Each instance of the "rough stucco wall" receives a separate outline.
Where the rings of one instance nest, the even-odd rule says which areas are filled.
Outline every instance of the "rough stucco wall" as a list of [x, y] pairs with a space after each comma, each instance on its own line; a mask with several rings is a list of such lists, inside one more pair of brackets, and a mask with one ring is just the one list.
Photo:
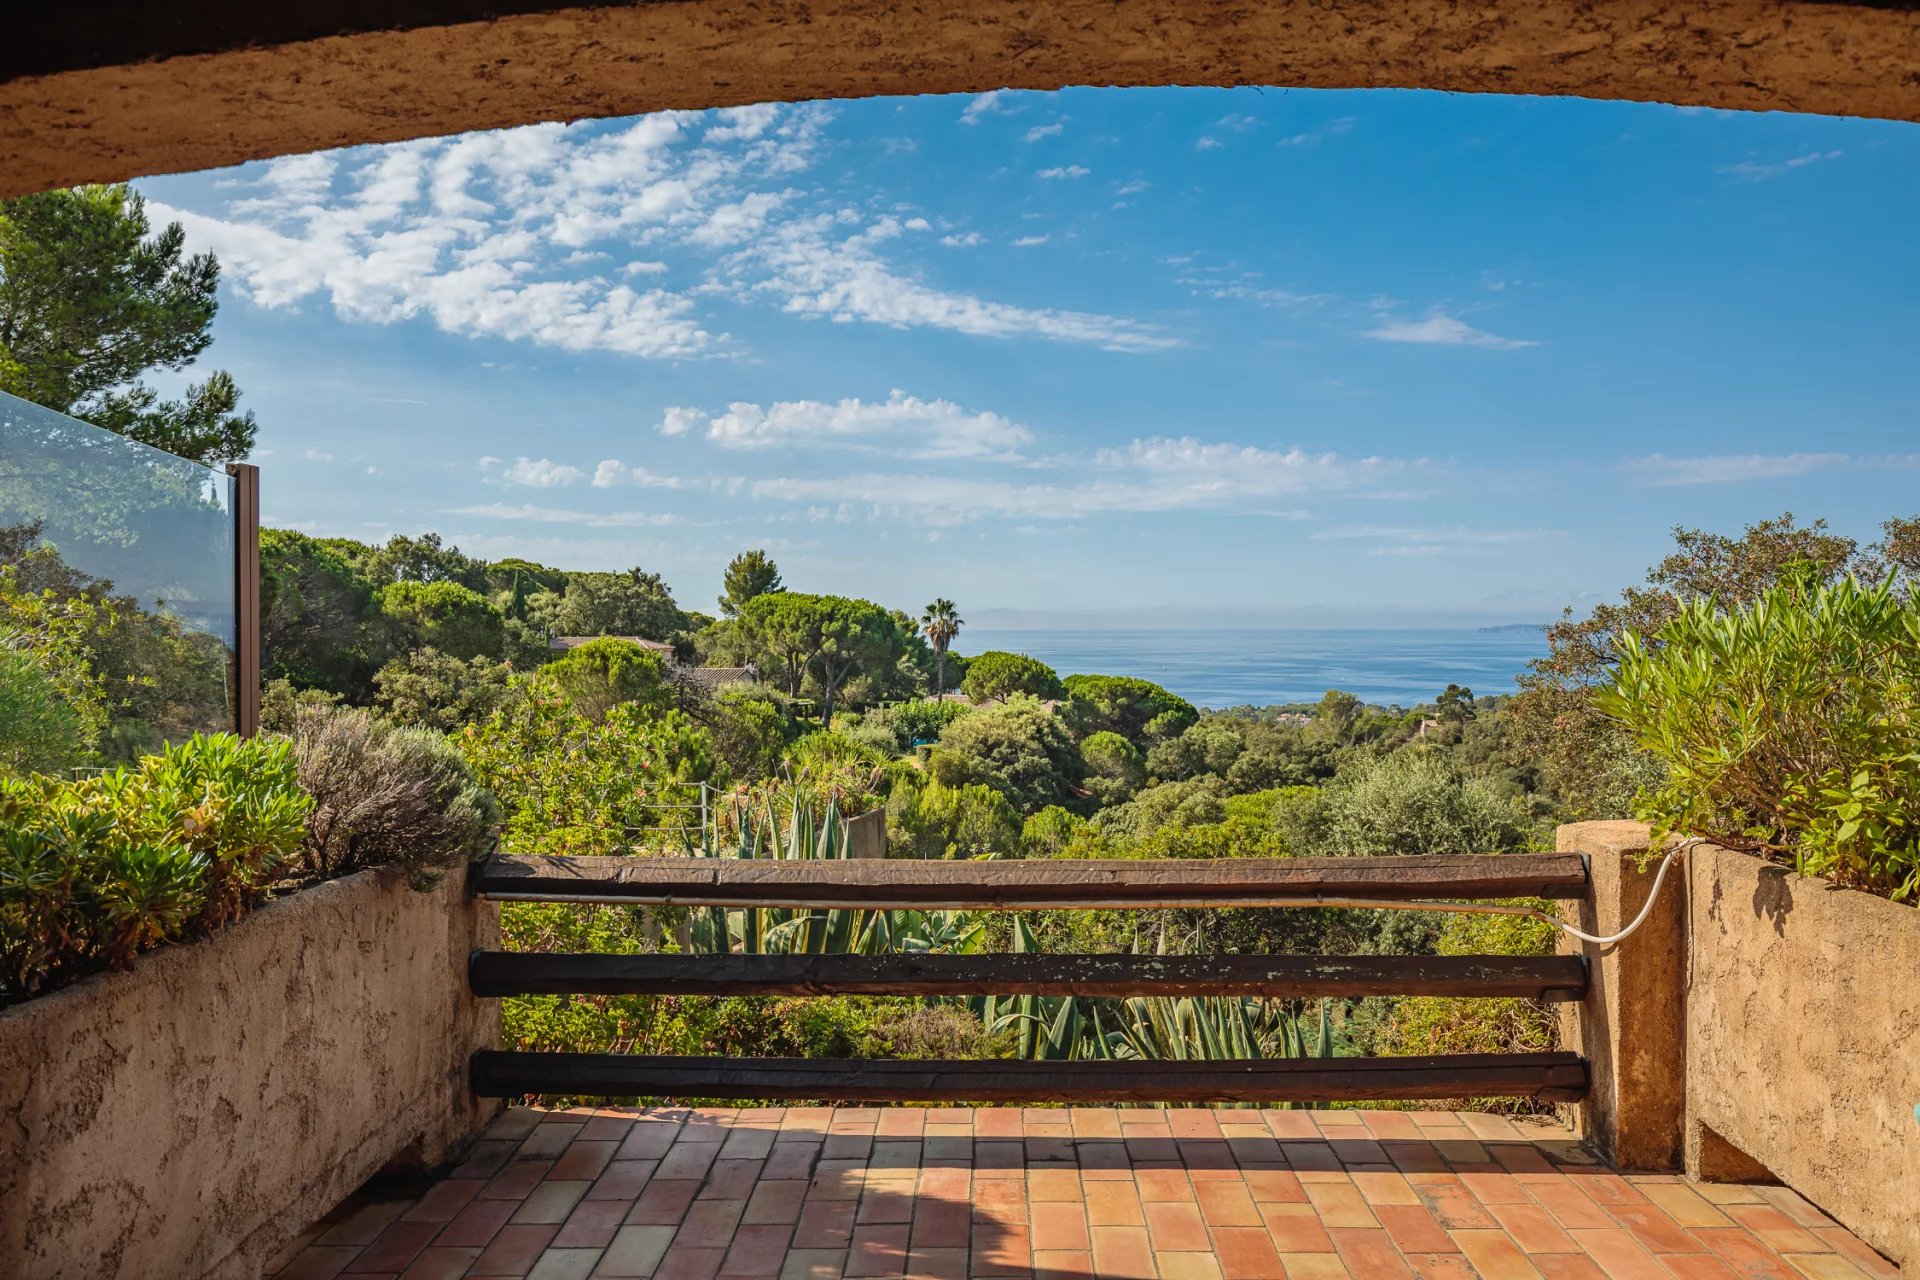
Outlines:
[[1728, 850], [1702, 846], [1688, 854], [1693, 945], [1689, 1008], [1687, 1109], [1690, 1124], [1703, 1124], [1873, 1246], [1908, 1268], [1920, 1264], [1920, 1002], [1920, 910], [1838, 887]]
[[158, 1279], [209, 1276], [254, 1280], [281, 1246], [398, 1156], [436, 1165], [493, 1111], [471, 1098], [465, 1071], [471, 1050], [499, 1044], [498, 1004], [468, 997], [465, 966], [471, 948], [498, 944], [498, 910], [467, 898], [456, 876], [424, 895], [368, 871], [270, 904], [212, 940], [150, 952], [131, 972], [102, 975], [0, 1014], [0, 1273], [12, 1280], [93, 1280], [112, 1275]]
[[[1584, 1001], [1559, 1006], [1562, 1044], [1584, 1054], [1591, 1064], [1592, 1088], [1589, 1097], [1573, 1109], [1574, 1129], [1622, 1169], [1669, 1170], [1680, 1168], [1684, 1135], [1683, 1116], [1687, 1073], [1685, 975], [1686, 921], [1683, 876], [1679, 867], [1671, 869], [1650, 915], [1633, 935], [1606, 948], [1560, 935], [1559, 950], [1588, 958], [1590, 992]], [[1563, 916], [1585, 932], [1605, 937], [1623, 930], [1647, 903], [1658, 864], [1640, 870], [1639, 861], [1648, 848], [1648, 827], [1635, 822], [1591, 822], [1561, 826], [1557, 833], [1557, 851], [1587, 856], [1591, 887], [1585, 901], [1562, 904]]]
[[1423, 87], [1453, 91], [1546, 94], [1920, 119], [1920, 12], [1805, 0], [1421, 0], [1335, 5], [1322, 0], [951, 0], [815, 0], [805, 5], [749, 0], [677, 0], [533, 14], [399, 32], [376, 32], [16, 80], [0, 86], [0, 196], [65, 185], [211, 167], [280, 154], [529, 123], [771, 101], [1079, 85], [1278, 85], [1304, 87]]

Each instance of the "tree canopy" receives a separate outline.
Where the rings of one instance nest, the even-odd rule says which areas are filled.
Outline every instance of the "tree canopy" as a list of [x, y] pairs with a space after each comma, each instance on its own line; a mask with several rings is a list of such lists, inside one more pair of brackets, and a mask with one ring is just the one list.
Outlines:
[[1075, 733], [1082, 736], [1103, 730], [1115, 732], [1135, 743], [1147, 743], [1178, 735], [1198, 720], [1198, 712], [1190, 703], [1153, 682], [1131, 677], [1095, 675], [1075, 675], [1067, 678], [1063, 685], [1070, 701], [1065, 714]]
[[1059, 699], [1065, 695], [1062, 683], [1051, 667], [1027, 655], [1002, 651], [987, 651], [976, 656], [969, 661], [961, 689], [975, 702], [1003, 700], [1020, 695], [1043, 699]]
[[725, 568], [723, 580], [723, 593], [718, 602], [722, 617], [736, 618], [748, 602], [760, 596], [783, 591], [781, 576], [775, 563], [762, 548], [737, 554]]
[[0, 389], [210, 466], [240, 460], [251, 451], [257, 428], [252, 414], [238, 412], [239, 391], [229, 375], [217, 371], [177, 399], [164, 401], [138, 378], [151, 371], [185, 370], [207, 349], [217, 305], [218, 263], [209, 252], [186, 256], [184, 230], [175, 222], [153, 234], [142, 197], [123, 184], [49, 192], [0, 201]]
[[835, 698], [847, 681], [856, 675], [886, 673], [899, 661], [907, 640], [888, 611], [867, 600], [784, 591], [755, 597], [744, 606], [737, 627], [766, 670], [782, 673], [792, 694], [798, 694], [804, 681], [810, 677], [822, 700], [822, 723], [831, 723]]

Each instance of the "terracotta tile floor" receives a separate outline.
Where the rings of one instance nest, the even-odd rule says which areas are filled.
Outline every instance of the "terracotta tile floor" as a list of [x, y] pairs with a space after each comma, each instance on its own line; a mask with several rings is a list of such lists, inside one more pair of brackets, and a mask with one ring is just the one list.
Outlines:
[[1796, 1195], [1782, 1188], [1690, 1184], [1674, 1176], [1621, 1176], [1596, 1163], [1555, 1126], [1471, 1114], [1377, 1111], [816, 1108], [543, 1111], [516, 1107], [497, 1119], [465, 1162], [415, 1200], [355, 1200], [304, 1236], [271, 1273], [281, 1280], [350, 1277], [706, 1280], [711, 1277], [1162, 1277], [1168, 1280], [1815, 1280], [1884, 1280], [1900, 1273]]

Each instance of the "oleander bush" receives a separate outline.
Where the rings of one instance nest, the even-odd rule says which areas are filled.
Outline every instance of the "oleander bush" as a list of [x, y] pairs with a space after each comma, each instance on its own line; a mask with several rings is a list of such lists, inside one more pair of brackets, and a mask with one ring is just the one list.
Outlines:
[[1875, 587], [1849, 577], [1827, 584], [1805, 572], [1728, 611], [1711, 599], [1694, 600], [1651, 635], [1628, 631], [1619, 640], [1615, 682], [1596, 694], [1596, 704], [1664, 768], [1664, 779], [1641, 792], [1635, 810], [1654, 825], [1657, 839], [1676, 832], [1763, 855], [1790, 858], [1799, 870], [1907, 902], [1920, 896], [1920, 599], [1889, 579]]
[[72, 782], [44, 776], [0, 780], [0, 999], [20, 999], [102, 968], [127, 966], [139, 951], [228, 925], [260, 902], [297, 850], [310, 803], [298, 786], [290, 743], [215, 735], [195, 737], [127, 767]]
[[501, 821], [500, 807], [463, 755], [440, 733], [426, 728], [397, 726], [360, 709], [311, 706], [299, 711], [292, 734], [300, 784], [314, 800], [300, 845], [300, 864], [307, 875], [324, 880], [371, 867], [396, 867], [416, 889], [431, 888], [446, 871], [491, 850]]

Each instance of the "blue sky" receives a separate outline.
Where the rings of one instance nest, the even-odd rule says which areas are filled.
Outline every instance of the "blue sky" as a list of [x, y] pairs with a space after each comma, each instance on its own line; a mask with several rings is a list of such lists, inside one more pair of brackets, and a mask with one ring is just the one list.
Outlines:
[[303, 157], [139, 183], [155, 210], [222, 257], [224, 299], [207, 365], [233, 371], [258, 417], [267, 521], [369, 539], [431, 529], [488, 558], [517, 554], [570, 568], [657, 568], [688, 607], [709, 608], [733, 552], [767, 546], [795, 588], [853, 593], [908, 608], [945, 594], [976, 622], [1048, 624], [1446, 625], [1538, 620], [1639, 579], [1677, 521], [1728, 529], [1788, 509], [1867, 537], [1882, 518], [1920, 512], [1920, 360], [1914, 359], [1920, 129], [1882, 122], [1416, 92], [1160, 89], [889, 99], [555, 125]]

